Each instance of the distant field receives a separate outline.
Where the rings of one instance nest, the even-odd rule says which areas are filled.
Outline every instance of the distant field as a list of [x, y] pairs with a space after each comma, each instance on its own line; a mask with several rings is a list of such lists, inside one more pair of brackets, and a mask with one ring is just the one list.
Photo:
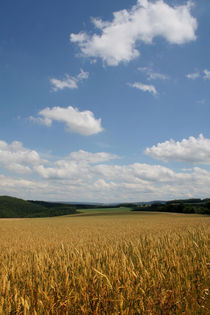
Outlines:
[[74, 216], [88, 216], [92, 215], [96, 216], [101, 215], [108, 215], [131, 214], [131, 208], [127, 207], [114, 207], [112, 208], [103, 208], [85, 209], [77, 209], [77, 212], [79, 212], [79, 214], [75, 214]]
[[127, 207], [114, 209], [104, 209], [84, 210], [78, 215], [49, 218], [23, 219], [16, 220], [12, 219], [0, 219], [0, 314], [134, 314], [208, 314], [209, 287], [208, 278], [209, 257], [208, 244], [210, 218], [206, 216], [178, 214], [156, 213], [130, 213]]

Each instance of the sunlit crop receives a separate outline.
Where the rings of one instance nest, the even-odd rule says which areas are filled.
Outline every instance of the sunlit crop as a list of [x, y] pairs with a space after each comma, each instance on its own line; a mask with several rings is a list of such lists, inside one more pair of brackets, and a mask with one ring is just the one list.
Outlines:
[[77, 217], [65, 217], [45, 219], [0, 220], [0, 314], [208, 314], [207, 304], [209, 296], [208, 285], [208, 268], [209, 264], [208, 249], [208, 236], [209, 218], [193, 215], [157, 214], [142, 214], [137, 213], [128, 215]]

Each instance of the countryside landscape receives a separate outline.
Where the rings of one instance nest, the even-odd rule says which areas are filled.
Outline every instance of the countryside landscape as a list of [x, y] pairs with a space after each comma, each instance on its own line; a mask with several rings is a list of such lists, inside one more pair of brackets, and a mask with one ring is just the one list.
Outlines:
[[210, 88], [210, 0], [105, 0], [70, 0], [2, 0], [0, 12], [0, 315], [210, 315], [210, 254], [209, 247], [210, 225]]
[[[208, 314], [209, 300], [209, 250], [208, 246], [210, 217], [206, 214], [189, 214], [174, 212], [173, 207], [185, 203], [189, 208], [202, 203], [201, 199], [169, 202], [172, 208], [171, 213], [167, 204], [167, 212], [148, 210], [152, 205], [143, 205], [129, 204], [111, 206], [101, 205], [69, 205], [56, 203], [38, 202], [29, 202], [15, 198], [4, 196], [0, 198], [0, 213], [2, 217], [2, 208], [11, 207], [10, 218], [0, 218], [0, 297], [0, 314]], [[204, 208], [208, 210], [209, 202], [204, 201]], [[65, 211], [70, 213], [64, 215]]]

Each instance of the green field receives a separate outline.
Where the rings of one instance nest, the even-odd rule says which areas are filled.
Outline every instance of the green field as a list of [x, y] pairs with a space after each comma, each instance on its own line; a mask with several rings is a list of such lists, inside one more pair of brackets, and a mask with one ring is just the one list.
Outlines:
[[208, 276], [209, 258], [208, 243], [210, 218], [206, 216], [180, 214], [129, 212], [128, 208], [81, 210], [80, 214], [49, 218], [5, 219], [0, 219], [0, 314], [134, 314], [208, 314], [209, 289]]
[[131, 208], [127, 207], [115, 207], [111, 208], [103, 208], [85, 209], [77, 209], [78, 214], [73, 215], [75, 216], [89, 216], [112, 215], [130, 214], [132, 214], [131, 212]]

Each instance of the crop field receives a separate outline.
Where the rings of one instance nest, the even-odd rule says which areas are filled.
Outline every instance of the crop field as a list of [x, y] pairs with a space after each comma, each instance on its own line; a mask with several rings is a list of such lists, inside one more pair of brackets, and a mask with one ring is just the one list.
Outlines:
[[208, 314], [209, 288], [208, 268], [210, 264], [208, 249], [209, 226], [210, 218], [206, 216], [178, 214], [144, 213], [126, 213], [125, 209], [118, 210], [113, 216], [107, 212], [100, 215], [100, 210], [94, 212], [89, 210], [78, 215], [66, 216], [53, 218], [27, 219], [0, 219], [0, 314], [140, 314]]

